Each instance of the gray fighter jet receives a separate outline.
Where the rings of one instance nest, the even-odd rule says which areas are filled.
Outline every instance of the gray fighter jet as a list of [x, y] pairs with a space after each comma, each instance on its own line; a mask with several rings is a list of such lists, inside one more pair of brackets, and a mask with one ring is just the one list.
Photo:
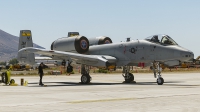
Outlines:
[[[166, 66], [173, 66], [178, 65], [182, 62], [192, 61], [194, 59], [194, 55], [192, 51], [186, 49], [178, 45], [172, 38], [167, 35], [154, 35], [147, 38], [143, 40], [137, 40], [117, 43], [112, 43], [112, 41], [109, 37], [105, 37], [103, 36], [90, 39], [86, 38], [85, 36], [81, 36], [77, 35], [72, 37], [66, 37], [60, 38], [54, 41], [51, 46], [51, 50], [42, 49], [34, 48], [33, 45], [31, 31], [29, 30], [21, 30], [20, 33], [19, 44], [18, 59], [20, 63], [34, 64], [35, 62], [34, 58], [34, 54], [38, 54], [48, 56], [55, 60], [63, 60], [69, 62], [68, 67], [68, 71], [72, 71], [70, 63], [73, 61], [81, 64], [81, 81], [84, 85], [91, 81], [91, 77], [89, 74], [90, 66], [102, 67], [117, 66], [122, 66], [123, 68], [122, 76], [125, 78], [125, 82], [129, 82], [134, 81], [134, 75], [130, 71], [130, 66], [138, 65], [138, 63], [142, 63], [146, 64], [148, 63], [152, 63], [152, 68], [154, 73], [154, 77], [157, 78], [157, 84], [161, 86], [164, 82], [164, 80], [161, 76], [161, 69], [160, 64], [164, 64]], [[107, 43], [111, 43], [113, 44], [105, 44]]]

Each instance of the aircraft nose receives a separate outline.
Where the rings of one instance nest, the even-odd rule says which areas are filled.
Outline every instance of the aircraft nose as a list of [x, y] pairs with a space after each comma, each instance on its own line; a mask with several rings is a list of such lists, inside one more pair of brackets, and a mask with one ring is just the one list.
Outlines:
[[193, 61], [194, 59], [194, 53], [191, 51], [190, 50], [190, 54], [192, 58]]
[[188, 51], [184, 53], [184, 57], [189, 61], [193, 61], [194, 57], [194, 53], [192, 51], [188, 50]]

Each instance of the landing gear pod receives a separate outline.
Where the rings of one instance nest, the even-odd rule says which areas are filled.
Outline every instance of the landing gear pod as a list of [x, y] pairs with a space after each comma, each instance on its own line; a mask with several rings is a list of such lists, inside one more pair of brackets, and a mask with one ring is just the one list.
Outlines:
[[53, 42], [51, 46], [51, 50], [65, 51], [68, 52], [80, 53], [83, 54], [87, 52], [89, 48], [89, 43], [88, 39], [84, 36], [75, 36], [73, 37], [66, 37], [60, 38]]
[[92, 45], [99, 45], [104, 44], [108, 44], [112, 43], [112, 41], [109, 37], [101, 36], [100, 37], [92, 38], [89, 39], [90, 43], [90, 47]]

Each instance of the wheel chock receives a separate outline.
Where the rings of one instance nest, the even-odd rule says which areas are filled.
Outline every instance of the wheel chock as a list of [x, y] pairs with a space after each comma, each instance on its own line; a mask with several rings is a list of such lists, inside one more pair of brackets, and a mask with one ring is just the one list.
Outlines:
[[10, 82], [9, 86], [18, 86], [18, 84], [16, 84], [14, 79], [11, 79]]
[[28, 86], [28, 81], [25, 81], [24, 84], [24, 86]]
[[15, 84], [11, 84], [8, 86], [18, 86], [18, 84], [14, 83]]

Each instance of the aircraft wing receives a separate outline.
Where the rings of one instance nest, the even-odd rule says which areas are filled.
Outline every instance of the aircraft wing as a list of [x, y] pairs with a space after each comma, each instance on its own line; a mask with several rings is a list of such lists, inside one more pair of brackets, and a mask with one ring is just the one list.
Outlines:
[[40, 54], [52, 57], [52, 58], [57, 57], [55, 58], [66, 59], [72, 59], [72, 60], [77, 62], [78, 63], [84, 64], [92, 66], [100, 66], [105, 67], [109, 66], [111, 62], [112, 62], [112, 63], [117, 61], [117, 59], [115, 57], [102, 55], [91, 55], [79, 54], [75, 53], [67, 52], [52, 50], [41, 49], [32, 47], [25, 47], [27, 48], [23, 48], [18, 51], [18, 53], [28, 54], [31, 53]]

